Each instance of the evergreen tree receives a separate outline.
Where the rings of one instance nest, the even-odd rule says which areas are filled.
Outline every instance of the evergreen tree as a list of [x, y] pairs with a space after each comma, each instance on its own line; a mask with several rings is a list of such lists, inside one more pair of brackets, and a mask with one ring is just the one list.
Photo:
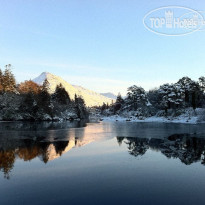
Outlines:
[[199, 84], [201, 88], [202, 91], [205, 92], [205, 76], [204, 78], [203, 76], [199, 78]]
[[148, 101], [147, 96], [144, 89], [141, 87], [139, 87], [135, 85], [132, 86], [127, 89], [128, 90], [127, 97], [127, 103], [131, 108], [135, 108], [133, 109], [135, 110], [140, 107], [142, 107], [146, 105]]
[[114, 113], [115, 115], [116, 111], [120, 110], [122, 106], [124, 103], [124, 101], [120, 93], [119, 92], [116, 100], [116, 101], [114, 105]]
[[75, 104], [78, 104], [78, 98], [77, 94], [75, 94], [74, 99]]
[[15, 92], [16, 88], [16, 81], [14, 76], [11, 70], [11, 64], [9, 64], [5, 66], [5, 68], [2, 79], [2, 83], [3, 91], [6, 92]]
[[22, 104], [21, 102], [20, 111], [27, 115], [23, 115], [25, 116], [25, 119], [34, 120], [36, 119], [37, 111], [38, 113], [39, 108], [37, 104], [36, 97], [37, 99], [37, 94], [30, 92], [23, 94], [24, 98]]
[[186, 106], [190, 106], [191, 102], [191, 98], [190, 93], [191, 85], [193, 82], [194, 81], [190, 78], [188, 77], [184, 77], [182, 78], [176, 83], [180, 85], [182, 94], [183, 94], [183, 98]]
[[123, 104], [124, 102], [124, 101], [120, 93], [119, 92], [116, 100], [116, 103]]
[[79, 119], [80, 118], [86, 118], [88, 116], [88, 112], [87, 112], [84, 100], [81, 96], [77, 96], [75, 93], [74, 101], [76, 113]]
[[147, 92], [148, 99], [151, 105], [156, 109], [160, 109], [160, 104], [162, 101], [162, 96], [160, 94], [158, 89], [156, 87], [155, 89], [149, 90], [148, 94]]
[[44, 91], [48, 93], [49, 93], [50, 85], [50, 84], [47, 79], [45, 79], [42, 86], [42, 91]]
[[102, 114], [105, 109], [106, 111], [106, 105], [103, 101], [103, 105], [101, 107], [101, 112]]
[[78, 103], [81, 107], [85, 107], [85, 102], [82, 96], [78, 96]]
[[2, 86], [3, 80], [3, 73], [0, 67], [0, 93], [3, 92], [3, 84]]
[[199, 79], [199, 83], [201, 92], [201, 96], [200, 105], [203, 107], [205, 107], [205, 77], [200, 77]]
[[46, 79], [43, 84], [42, 88], [39, 94], [38, 95], [38, 105], [42, 110], [42, 112], [46, 112], [45, 113], [50, 115], [51, 117], [52, 113], [52, 110], [51, 97], [48, 91], [49, 89], [49, 82], [46, 80], [48, 79]]
[[163, 109], [164, 109], [166, 113], [168, 109], [172, 108], [174, 109], [180, 107], [180, 106], [182, 103], [183, 102], [181, 94], [181, 88], [179, 84], [165, 84], [161, 86], [160, 85], [159, 93], [161, 96], [161, 104], [160, 104]]
[[63, 84], [59, 84], [56, 88], [55, 93], [53, 95], [53, 99], [60, 103], [61, 104], [67, 105], [68, 104], [71, 102], [69, 95], [65, 89], [62, 85]]
[[200, 88], [200, 86], [198, 82], [193, 81], [190, 85], [190, 90], [191, 100], [191, 104], [193, 108], [194, 109], [196, 109], [199, 105], [201, 97], [202, 99], [203, 93], [203, 92]]

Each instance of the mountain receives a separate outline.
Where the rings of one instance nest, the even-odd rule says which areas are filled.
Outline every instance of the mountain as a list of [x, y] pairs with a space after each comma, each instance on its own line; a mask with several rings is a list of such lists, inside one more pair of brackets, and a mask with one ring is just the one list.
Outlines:
[[115, 100], [117, 99], [117, 96], [114, 94], [109, 92], [107, 93], [99, 93], [104, 96], [112, 99]]
[[33, 82], [38, 83], [36, 84], [42, 85], [45, 79], [47, 79], [50, 85], [49, 89], [49, 93], [54, 93], [57, 85], [58, 85], [61, 83], [62, 85], [66, 90], [68, 92], [71, 99], [74, 99], [75, 94], [80, 95], [82, 96], [87, 106], [99, 106], [105, 103], [111, 104], [113, 99], [107, 97], [95, 92], [82, 87], [81, 86], [73, 85], [70, 84], [64, 80], [62, 78], [47, 72], [43, 72], [41, 75], [34, 79], [33, 78]]

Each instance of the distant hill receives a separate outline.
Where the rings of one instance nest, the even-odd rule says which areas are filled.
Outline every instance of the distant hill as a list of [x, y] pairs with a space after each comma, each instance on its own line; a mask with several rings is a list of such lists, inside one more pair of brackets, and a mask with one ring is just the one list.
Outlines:
[[50, 85], [49, 89], [49, 93], [53, 93], [55, 91], [57, 84], [58, 86], [61, 82], [62, 85], [66, 90], [68, 92], [71, 99], [74, 99], [75, 94], [80, 95], [82, 96], [85, 101], [85, 104], [88, 106], [99, 106], [103, 104], [103, 103], [110, 104], [112, 103], [113, 98], [110, 98], [95, 92], [82, 87], [81, 86], [73, 85], [70, 84], [64, 80], [62, 78], [47, 72], [43, 72], [41, 75], [34, 79], [33, 78], [33, 82], [38, 83], [36, 84], [42, 85], [45, 79], [47, 79]]
[[117, 99], [117, 96], [114, 94], [109, 92], [107, 93], [99, 93], [104, 96], [112, 99], [115, 100]]

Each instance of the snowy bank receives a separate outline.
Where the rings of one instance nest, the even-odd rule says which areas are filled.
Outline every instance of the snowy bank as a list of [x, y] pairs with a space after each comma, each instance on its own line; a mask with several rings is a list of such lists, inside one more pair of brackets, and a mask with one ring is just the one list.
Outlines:
[[196, 110], [188, 109], [186, 109], [184, 113], [178, 116], [166, 116], [168, 117], [163, 116], [159, 116], [143, 117], [144, 116], [139, 117], [135, 117], [131, 112], [126, 115], [117, 115], [105, 116], [101, 116], [101, 120], [106, 121], [114, 121], [137, 122], [151, 122], [170, 123], [183, 123], [192, 124], [205, 123], [205, 109], [201, 108], [197, 108]]
[[171, 119], [164, 117], [155, 117], [157, 116], [150, 117], [143, 119], [139, 119], [134, 117], [130, 118], [127, 118], [119, 116], [110, 116], [108, 117], [104, 117], [100, 118], [104, 121], [108, 121], [106, 122], [113, 121], [111, 122], [115, 121], [119, 121], [123, 122], [121, 121], [130, 122], [153, 122], [170, 123], [183, 123], [196, 124], [198, 123], [198, 119], [197, 117], [187, 118], [189, 119], [181, 117], [173, 119]]

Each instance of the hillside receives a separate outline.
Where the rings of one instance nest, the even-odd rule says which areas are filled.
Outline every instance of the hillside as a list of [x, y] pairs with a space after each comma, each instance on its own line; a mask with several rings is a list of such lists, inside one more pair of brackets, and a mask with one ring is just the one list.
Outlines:
[[69, 94], [71, 99], [74, 99], [75, 94], [80, 95], [82, 96], [85, 101], [85, 104], [88, 106], [98, 106], [104, 104], [102, 103], [111, 104], [113, 99], [106, 97], [95, 92], [82, 87], [81, 86], [73, 85], [70, 84], [64, 80], [62, 78], [47, 72], [43, 72], [41, 75], [34, 79], [33, 78], [33, 82], [38, 83], [36, 84], [42, 85], [45, 79], [47, 79], [50, 85], [50, 87], [49, 92], [52, 93], [55, 91], [56, 86], [60, 84], [61, 83], [62, 85], [66, 90]]
[[104, 96], [112, 99], [115, 100], [117, 99], [117, 96], [114, 94], [109, 92], [107, 93], [99, 93]]

